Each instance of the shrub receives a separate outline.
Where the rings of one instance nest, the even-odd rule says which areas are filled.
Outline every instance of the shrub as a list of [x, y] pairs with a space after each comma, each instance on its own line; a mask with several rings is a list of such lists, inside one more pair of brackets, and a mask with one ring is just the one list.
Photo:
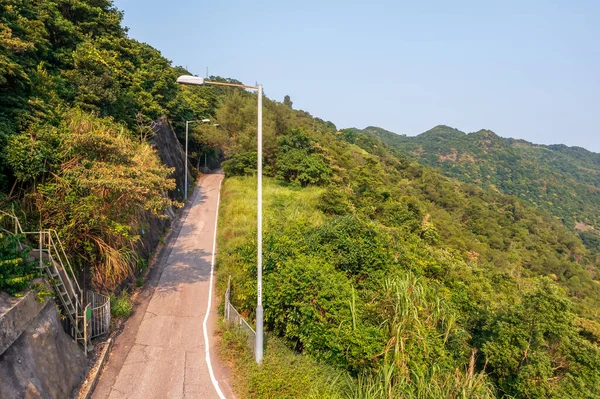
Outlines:
[[315, 230], [311, 239], [311, 249], [314, 253], [329, 256], [334, 266], [339, 270], [346, 272], [350, 275], [354, 275], [358, 278], [366, 276], [376, 271], [383, 271], [395, 262], [391, 252], [390, 242], [392, 241], [388, 233], [383, 230], [375, 223], [364, 219], [356, 215], [331, 218], [324, 224]]
[[286, 262], [265, 278], [265, 322], [275, 333], [286, 338], [296, 349], [316, 356], [340, 367], [356, 370], [370, 363], [376, 353], [382, 350], [382, 340], [378, 330], [352, 322], [351, 303], [353, 292], [349, 279], [342, 272], [335, 270], [333, 266], [316, 257], [300, 257]]
[[112, 316], [118, 318], [122, 318], [129, 317], [133, 310], [133, 304], [131, 300], [130, 295], [125, 291], [123, 291], [117, 296], [111, 293], [110, 298], [111, 312]]
[[178, 204], [168, 199], [164, 194], [175, 187], [174, 180], [167, 177], [173, 171], [162, 164], [155, 150], [146, 142], [133, 139], [130, 132], [122, 126], [107, 118], [99, 118], [74, 109], [66, 115], [66, 120], [59, 128], [45, 127], [39, 129], [55, 129], [61, 140], [55, 151], [60, 166], [38, 186], [34, 195], [44, 226], [58, 230], [67, 251], [81, 267], [92, 264], [92, 280], [95, 286], [108, 290], [114, 289], [124, 278], [132, 274], [138, 258], [134, 250], [143, 221], [140, 217], [146, 210], [159, 215], [166, 207]]
[[347, 197], [344, 192], [334, 186], [330, 186], [321, 196], [318, 205], [317, 204], [318, 209], [329, 215], [343, 215], [348, 213], [351, 208], [350, 204]]
[[275, 167], [277, 177], [288, 182], [295, 183], [301, 186], [327, 184], [331, 175], [331, 169], [322, 157], [316, 154], [310, 154], [304, 150], [296, 149], [292, 149], [280, 153], [276, 160]]
[[35, 262], [27, 261], [28, 253], [28, 248], [21, 249], [19, 246], [19, 237], [14, 235], [7, 235], [0, 232], [0, 290], [5, 290], [10, 294], [14, 295], [28, 288], [30, 281], [38, 275]]
[[223, 170], [226, 177], [237, 176], [251, 175], [256, 173], [257, 167], [257, 152], [243, 152], [234, 155], [228, 160], [223, 162], [222, 165]]

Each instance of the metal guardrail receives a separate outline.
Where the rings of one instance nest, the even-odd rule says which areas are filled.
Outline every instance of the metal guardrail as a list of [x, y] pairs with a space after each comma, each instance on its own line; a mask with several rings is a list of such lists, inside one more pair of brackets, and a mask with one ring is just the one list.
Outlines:
[[[66, 317], [63, 325], [75, 340], [83, 345], [86, 355], [89, 340], [100, 335], [110, 332], [110, 302], [109, 297], [89, 290], [85, 298], [65, 251], [62, 243], [56, 231], [51, 229], [32, 232], [23, 231], [22, 227], [17, 217], [0, 210], [0, 231], [26, 238], [31, 237], [30, 243], [38, 246], [39, 268], [47, 272], [49, 282], [53, 285]], [[7, 218], [14, 224], [10, 227], [4, 222]], [[24, 248], [23, 243], [19, 242], [20, 248]]]
[[230, 322], [237, 327], [247, 335], [248, 339], [248, 345], [253, 354], [255, 349], [256, 334], [255, 330], [251, 327], [235, 308], [230, 301], [231, 283], [231, 277], [229, 277], [228, 286], [225, 296], [225, 300], [224, 315], [225, 319]]
[[86, 299], [90, 306], [91, 310], [90, 331], [88, 332], [90, 335], [90, 339], [92, 339], [110, 332], [110, 326], [111, 316], [110, 297], [88, 290], [86, 293]]

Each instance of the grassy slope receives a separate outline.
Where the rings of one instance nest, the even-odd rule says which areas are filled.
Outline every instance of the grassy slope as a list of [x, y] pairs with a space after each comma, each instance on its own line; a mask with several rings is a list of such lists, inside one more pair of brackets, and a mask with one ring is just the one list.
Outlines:
[[[255, 179], [248, 177], [235, 177], [226, 179], [223, 189], [223, 199], [219, 229], [218, 279], [220, 291], [224, 292], [225, 283], [229, 275], [233, 276], [234, 285], [233, 300], [242, 309], [247, 309], [245, 316], [251, 320], [252, 292], [256, 292], [254, 263], [256, 202]], [[236, 342], [235, 337], [226, 337], [224, 348], [226, 357], [233, 361], [244, 381], [238, 388], [242, 397], [306, 397], [312, 392], [301, 387], [306, 378], [314, 379], [317, 387], [335, 377], [337, 372], [328, 372], [328, 366], [316, 364], [311, 358], [293, 353], [284, 346], [292, 343], [275, 339], [273, 345], [267, 349], [266, 366], [262, 371], [254, 368], [252, 360]], [[394, 176], [379, 177], [383, 172], [372, 162], [368, 167], [368, 175], [391, 180], [386, 184], [390, 189], [419, 197], [426, 195], [430, 202], [428, 207], [432, 218], [441, 224], [443, 240], [452, 246], [460, 247], [447, 229], [454, 225], [456, 237], [466, 237], [467, 226], [463, 226], [464, 221], [455, 218], [453, 207], [446, 208], [441, 200], [446, 201], [459, 194], [460, 201], [480, 201], [495, 214], [495, 207], [502, 214], [502, 198], [469, 189], [437, 177], [435, 173], [424, 170], [422, 177], [415, 180], [398, 179]], [[458, 253], [433, 246], [429, 247], [408, 242], [400, 245], [409, 257], [401, 261], [416, 262], [412, 269], [427, 268], [429, 263], [442, 265], [445, 274], [456, 274], [458, 280], [466, 280], [453, 288], [452, 296], [467, 289], [470, 303], [474, 298], [491, 296], [500, 301], [497, 305], [519, 302], [517, 298], [509, 299], [517, 293], [512, 289], [506, 292], [493, 272], [487, 268], [492, 265], [488, 263], [479, 267], [473, 262], [464, 263]], [[329, 219], [316, 208], [321, 196], [327, 190], [311, 187], [302, 189], [283, 185], [268, 178], [265, 182], [265, 233], [283, 230], [284, 226], [323, 226]], [[350, 165], [357, 169], [371, 156], [364, 150], [323, 134], [319, 138], [332, 159], [348, 162], [339, 170], [347, 170]], [[303, 364], [296, 375], [297, 386], [288, 379], [282, 370], [283, 379], [265, 377], [264, 370], [281, 367], [285, 370], [295, 363]], [[544, 231], [558, 231], [543, 221], [540, 232], [529, 229], [531, 237], [538, 239], [544, 237]], [[518, 291], [531, 289], [530, 283], [525, 276], [517, 277]], [[430, 177], [434, 179], [433, 186], [444, 190], [439, 199], [428, 191]], [[393, 160], [383, 154], [383, 165], [396, 167]], [[353, 184], [352, 176], [340, 176], [349, 180], [348, 184]], [[290, 242], [289, 247], [300, 246], [299, 242]], [[491, 301], [489, 311], [498, 311]], [[495, 255], [490, 257], [490, 262], [496, 263]], [[373, 202], [370, 198], [365, 198], [365, 204]], [[265, 251], [271, 252], [266, 240]], [[480, 215], [479, 219], [484, 220], [486, 216]], [[499, 201], [497, 205], [492, 199]]]
[[[284, 339], [267, 333], [264, 360], [261, 367], [256, 366], [253, 355], [247, 346], [247, 338], [244, 333], [224, 323], [221, 327], [222, 337], [219, 351], [221, 356], [232, 368], [236, 377], [234, 388], [239, 398], [328, 398], [332, 399], [351, 398], [388, 398], [386, 391], [400, 391], [408, 397], [436, 397], [446, 392], [442, 387], [455, 383], [458, 387], [463, 383], [462, 379], [466, 378], [465, 386], [474, 386], [474, 398], [485, 398], [492, 397], [488, 383], [483, 374], [470, 372], [468, 377], [457, 369], [451, 377], [457, 381], [445, 381], [443, 376], [431, 375], [430, 385], [415, 389], [410, 382], [391, 384], [384, 371], [352, 377], [346, 372], [319, 361], [308, 355], [298, 353], [288, 348]], [[246, 263], [238, 257], [246, 246], [256, 246], [256, 179], [252, 177], [233, 177], [225, 180], [223, 185], [218, 234], [217, 279], [219, 296], [224, 294], [228, 278], [232, 277], [233, 285], [232, 302], [242, 303], [248, 299], [243, 293], [255, 289], [254, 270], [243, 267]], [[316, 207], [325, 189], [313, 187], [303, 188], [291, 187], [272, 179], [264, 179], [264, 215], [266, 236], [271, 231], [294, 225], [316, 227], [321, 226], [328, 217]], [[252, 324], [252, 315], [242, 312], [247, 320]], [[415, 390], [421, 392], [421, 396], [413, 396]]]
[[[248, 350], [246, 338], [237, 330], [223, 325], [222, 343], [220, 347], [221, 356], [231, 365], [237, 378], [234, 387], [240, 398], [312, 398], [334, 397], [331, 388], [341, 389], [338, 382], [341, 373], [306, 356], [295, 353], [284, 345], [283, 341], [276, 337], [267, 337], [263, 367], [257, 368], [252, 353]], [[247, 281], [247, 271], [239, 268], [235, 254], [237, 249], [246, 245], [250, 242], [255, 246], [256, 222], [256, 179], [252, 177], [235, 177], [226, 179], [223, 185], [218, 234], [217, 281], [219, 295], [224, 294], [228, 278], [232, 276], [232, 281], [255, 286], [255, 280]], [[294, 224], [308, 222], [316, 226], [322, 223], [324, 216], [316, 207], [316, 203], [323, 190], [319, 188], [297, 189], [282, 186], [270, 178], [264, 180], [264, 211], [265, 231], [276, 228], [282, 223]], [[242, 291], [234, 288], [232, 301], [236, 302], [236, 294]]]
[[[247, 286], [256, 286], [256, 281], [245, 281], [248, 270], [240, 269], [237, 262], [236, 250], [249, 245], [256, 246], [256, 219], [257, 205], [256, 178], [250, 177], [234, 177], [226, 179], [223, 183], [218, 233], [218, 250], [217, 262], [218, 266], [217, 283], [221, 293], [225, 292], [228, 277], [232, 275], [232, 282], [242, 282]], [[322, 223], [324, 219], [323, 213], [315, 208], [320, 196], [323, 192], [323, 188], [296, 188], [284, 187], [272, 179], [266, 178], [264, 182], [263, 193], [263, 213], [264, 233], [268, 234], [269, 230], [278, 229], [282, 224], [293, 225], [301, 225], [308, 224], [316, 227]], [[233, 302], [236, 302], [236, 292], [234, 288]]]
[[[589, 328], [576, 326], [572, 309], [553, 279], [566, 289], [579, 314], [598, 318], [598, 285], [592, 279], [594, 264], [579, 239], [549, 215], [525, 206], [520, 200], [460, 182], [411, 161], [373, 137], [336, 129], [331, 124], [273, 102], [267, 102], [267, 126], [273, 127], [265, 160], [267, 174], [299, 184], [298, 176], [314, 176], [324, 170], [317, 161], [325, 159], [332, 174], [317, 183], [325, 188], [299, 188], [270, 179], [265, 182], [264, 290], [265, 326], [289, 348], [354, 376], [353, 393], [380, 392], [366, 397], [382, 397], [388, 391], [399, 397], [440, 398], [494, 398], [494, 391], [520, 397], [586, 397], [583, 391], [564, 396], [574, 386], [600, 387], [600, 374], [594, 371], [600, 357], [594, 342], [600, 341]], [[225, 181], [220, 231], [219, 278], [221, 293], [228, 274], [233, 276], [233, 303], [250, 322], [253, 318], [256, 298], [255, 179], [235, 177]], [[225, 168], [229, 176], [252, 173], [256, 158], [249, 140], [254, 132], [238, 128], [255, 122], [251, 114], [241, 124], [239, 108], [254, 106], [253, 98], [237, 95], [226, 99], [219, 113], [224, 126], [230, 126], [233, 152]], [[262, 379], [250, 370], [241, 389], [248, 396], [265, 396], [282, 388], [278, 376]], [[309, 360], [289, 355], [290, 362]], [[524, 357], [530, 359], [526, 368], [520, 367]], [[262, 380], [260, 389], [251, 384]], [[309, 367], [312, 373], [328, 375]], [[241, 362], [242, 354], [232, 357]]]

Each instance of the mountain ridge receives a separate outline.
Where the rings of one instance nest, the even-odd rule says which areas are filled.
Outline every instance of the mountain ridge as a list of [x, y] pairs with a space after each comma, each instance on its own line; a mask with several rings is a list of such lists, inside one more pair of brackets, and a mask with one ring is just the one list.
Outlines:
[[438, 130], [445, 129], [453, 131], [457, 133], [461, 136], [468, 136], [483, 133], [490, 133], [491, 135], [500, 139], [509, 141], [513, 143], [520, 143], [536, 147], [543, 147], [555, 150], [570, 150], [583, 151], [598, 157], [598, 162], [600, 165], [600, 152], [596, 152], [581, 146], [576, 145], [570, 146], [563, 143], [544, 144], [532, 142], [522, 138], [510, 137], [504, 137], [499, 135], [491, 129], [482, 128], [476, 131], [470, 132], [466, 132], [448, 125], [443, 124], [439, 124], [421, 133], [414, 135], [408, 135], [404, 133], [399, 133], [374, 125], [369, 125], [362, 129], [354, 127], [347, 128], [359, 131], [378, 131], [409, 139], [412, 138], [427, 136], [438, 131]]
[[582, 147], [572, 147], [562, 144], [545, 145], [533, 143], [523, 139], [504, 138], [485, 128], [469, 134], [445, 125], [439, 125], [416, 136], [398, 135], [390, 131], [373, 126], [358, 131], [377, 137], [401, 153], [427, 166], [438, 168], [447, 176], [518, 197], [560, 219], [570, 229], [578, 232], [591, 249], [600, 250], [600, 155]]

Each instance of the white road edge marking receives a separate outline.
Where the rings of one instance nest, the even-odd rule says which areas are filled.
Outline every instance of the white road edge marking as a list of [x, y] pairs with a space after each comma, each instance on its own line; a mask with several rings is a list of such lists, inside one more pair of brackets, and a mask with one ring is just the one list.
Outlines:
[[207, 324], [212, 304], [212, 299], [213, 277], [214, 273], [215, 257], [217, 233], [218, 216], [220, 201], [220, 195], [222, 180], [220, 181], [217, 203], [215, 223], [213, 244], [209, 288], [209, 293], [207, 311], [203, 323], [203, 328], [205, 348], [205, 358], [212, 383], [220, 399], [227, 399], [219, 387], [219, 384], [214, 374], [211, 363], [209, 342], [207, 328]]

